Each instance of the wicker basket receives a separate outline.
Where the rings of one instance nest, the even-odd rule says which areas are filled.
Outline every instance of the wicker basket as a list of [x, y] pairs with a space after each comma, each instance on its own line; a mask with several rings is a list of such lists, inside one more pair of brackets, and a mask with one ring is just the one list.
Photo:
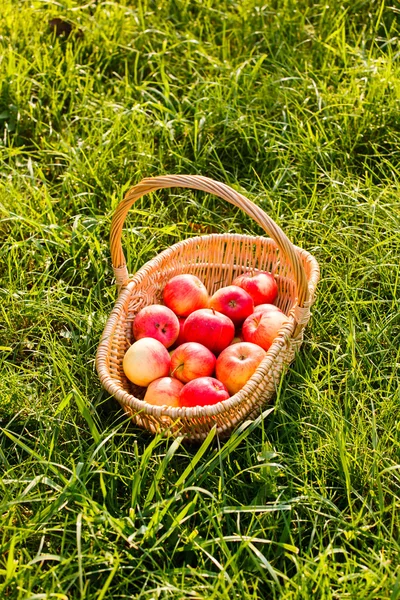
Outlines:
[[[201, 442], [215, 425], [220, 436], [228, 435], [235, 426], [246, 418], [254, 418], [275, 393], [283, 371], [293, 359], [302, 342], [304, 329], [310, 317], [310, 310], [319, 276], [318, 263], [311, 254], [293, 245], [279, 227], [260, 208], [227, 185], [202, 176], [170, 175], [144, 179], [130, 190], [117, 208], [111, 226], [111, 255], [119, 296], [105, 327], [97, 352], [96, 365], [102, 385], [121, 405], [137, 424], [153, 433], [164, 431]], [[211, 295], [220, 287], [230, 284], [235, 277], [249, 270], [265, 270], [274, 273], [278, 286], [278, 305], [289, 317], [288, 322], [282, 329], [254, 374], [240, 391], [226, 400], [215, 405], [177, 408], [153, 406], [143, 401], [145, 389], [132, 384], [125, 376], [122, 367], [123, 356], [132, 342], [132, 322], [137, 312], [145, 306], [161, 302], [163, 288], [169, 279], [180, 273], [193, 273], [201, 279]], [[269, 234], [270, 238], [233, 234], [220, 235], [216, 234], [194, 237], [175, 244], [148, 262], [133, 276], [129, 277], [121, 244], [121, 235], [126, 215], [134, 202], [149, 192], [172, 187], [192, 188], [213, 194], [241, 208]]]

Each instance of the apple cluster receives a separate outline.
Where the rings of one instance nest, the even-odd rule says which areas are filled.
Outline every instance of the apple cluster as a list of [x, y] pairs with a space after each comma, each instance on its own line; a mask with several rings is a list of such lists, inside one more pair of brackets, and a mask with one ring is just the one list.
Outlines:
[[210, 297], [206, 288], [199, 278], [190, 274], [183, 274], [170, 278], [163, 291], [163, 304], [150, 305], [139, 311], [133, 322], [133, 334], [135, 341], [126, 352], [123, 361], [123, 368], [127, 378], [135, 384], [147, 388], [144, 398], [146, 402], [161, 406], [187, 407], [208, 405], [223, 401], [239, 391], [253, 375], [287, 318], [274, 303], [279, 292], [274, 276], [266, 272], [248, 272], [234, 279], [231, 285], [220, 288]]

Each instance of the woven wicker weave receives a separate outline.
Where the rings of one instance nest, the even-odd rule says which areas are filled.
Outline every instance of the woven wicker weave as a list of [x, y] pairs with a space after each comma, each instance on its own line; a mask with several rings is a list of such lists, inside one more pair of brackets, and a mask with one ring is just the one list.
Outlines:
[[[303, 339], [303, 331], [310, 317], [310, 311], [319, 277], [318, 263], [311, 254], [293, 245], [279, 227], [259, 207], [228, 186], [202, 176], [170, 175], [144, 179], [130, 190], [117, 208], [111, 225], [111, 257], [119, 293], [118, 299], [105, 327], [97, 352], [96, 365], [102, 385], [115, 398], [138, 425], [154, 433], [165, 430], [200, 442], [216, 424], [219, 435], [228, 435], [235, 426], [246, 418], [254, 418], [275, 393], [284, 369], [290, 364]], [[250, 270], [265, 270], [274, 273], [279, 288], [277, 304], [288, 316], [288, 323], [283, 327], [253, 376], [237, 394], [215, 405], [177, 408], [153, 406], [143, 401], [145, 389], [134, 385], [124, 375], [122, 363], [125, 352], [133, 341], [132, 322], [137, 312], [145, 306], [161, 302], [163, 288], [170, 278], [180, 273], [191, 273], [199, 277], [212, 295], [219, 287], [230, 285], [235, 276]], [[172, 246], [148, 262], [133, 276], [129, 277], [121, 242], [122, 230], [127, 213], [134, 202], [149, 192], [174, 186], [202, 190], [220, 197], [240, 208], [254, 219], [271, 237], [267, 238], [233, 234], [220, 235], [215, 234], [187, 239]]]

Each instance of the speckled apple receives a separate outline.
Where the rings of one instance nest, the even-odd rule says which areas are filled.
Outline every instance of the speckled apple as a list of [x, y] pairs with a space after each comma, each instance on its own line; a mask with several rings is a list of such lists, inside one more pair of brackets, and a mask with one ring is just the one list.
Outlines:
[[180, 327], [178, 318], [171, 309], [163, 305], [154, 304], [141, 309], [137, 314], [133, 322], [133, 333], [136, 341], [147, 336], [158, 340], [168, 349], [178, 338]]

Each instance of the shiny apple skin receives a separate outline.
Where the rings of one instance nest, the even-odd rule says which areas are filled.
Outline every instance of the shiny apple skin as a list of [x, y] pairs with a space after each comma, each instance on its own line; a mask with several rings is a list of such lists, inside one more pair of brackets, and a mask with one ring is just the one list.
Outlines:
[[196, 342], [186, 342], [177, 348], [173, 353], [171, 357], [171, 376], [180, 380], [181, 382], [186, 383], [196, 378], [210, 376], [214, 373], [216, 360], [215, 355], [207, 348], [203, 345]]
[[211, 298], [209, 307], [229, 317], [233, 322], [235, 326], [242, 324], [245, 319], [254, 311], [254, 303], [252, 298], [245, 290], [235, 284], [218, 289]]
[[254, 373], [259, 365], [266, 356], [266, 351], [256, 344], [247, 342], [242, 342], [230, 346], [221, 352], [216, 363], [216, 378], [223, 382], [231, 395], [235, 394], [244, 386]]
[[282, 326], [288, 321], [286, 315], [277, 311], [271, 311], [264, 313], [254, 313], [249, 317], [247, 318], [242, 327], [242, 333], [244, 341], [254, 343], [260, 346], [267, 351], [272, 344]]
[[278, 294], [278, 288], [274, 277], [271, 273], [263, 272], [255, 274], [249, 272], [235, 278], [232, 284], [241, 287], [246, 291], [247, 291], [252, 298], [255, 306], [266, 303], [271, 304], [274, 302]]
[[230, 344], [235, 334], [235, 328], [233, 322], [227, 316], [212, 309], [200, 309], [191, 314], [185, 321], [183, 333], [187, 341], [200, 343], [217, 355]]
[[165, 305], [173, 311], [176, 315], [184, 317], [199, 309], [208, 307], [209, 301], [209, 295], [206, 288], [199, 278], [191, 274], [182, 274], [172, 277], [167, 283], [163, 292], [163, 300]]
[[171, 359], [167, 349], [161, 342], [153, 338], [143, 338], [133, 343], [126, 352], [123, 359], [123, 370], [128, 379], [138, 386], [148, 386], [152, 381], [169, 375]]
[[176, 407], [180, 407], [179, 396], [184, 384], [177, 379], [170, 377], [162, 377], [151, 382], [148, 387], [144, 397], [144, 401], [150, 404], [158, 406]]
[[180, 405], [188, 407], [212, 405], [229, 398], [229, 392], [223, 383], [212, 377], [201, 377], [191, 381], [184, 386], [180, 393]]
[[178, 338], [180, 327], [178, 318], [171, 309], [163, 305], [154, 304], [143, 308], [136, 315], [133, 322], [133, 334], [136, 341], [145, 337], [150, 337], [158, 340], [168, 349]]

